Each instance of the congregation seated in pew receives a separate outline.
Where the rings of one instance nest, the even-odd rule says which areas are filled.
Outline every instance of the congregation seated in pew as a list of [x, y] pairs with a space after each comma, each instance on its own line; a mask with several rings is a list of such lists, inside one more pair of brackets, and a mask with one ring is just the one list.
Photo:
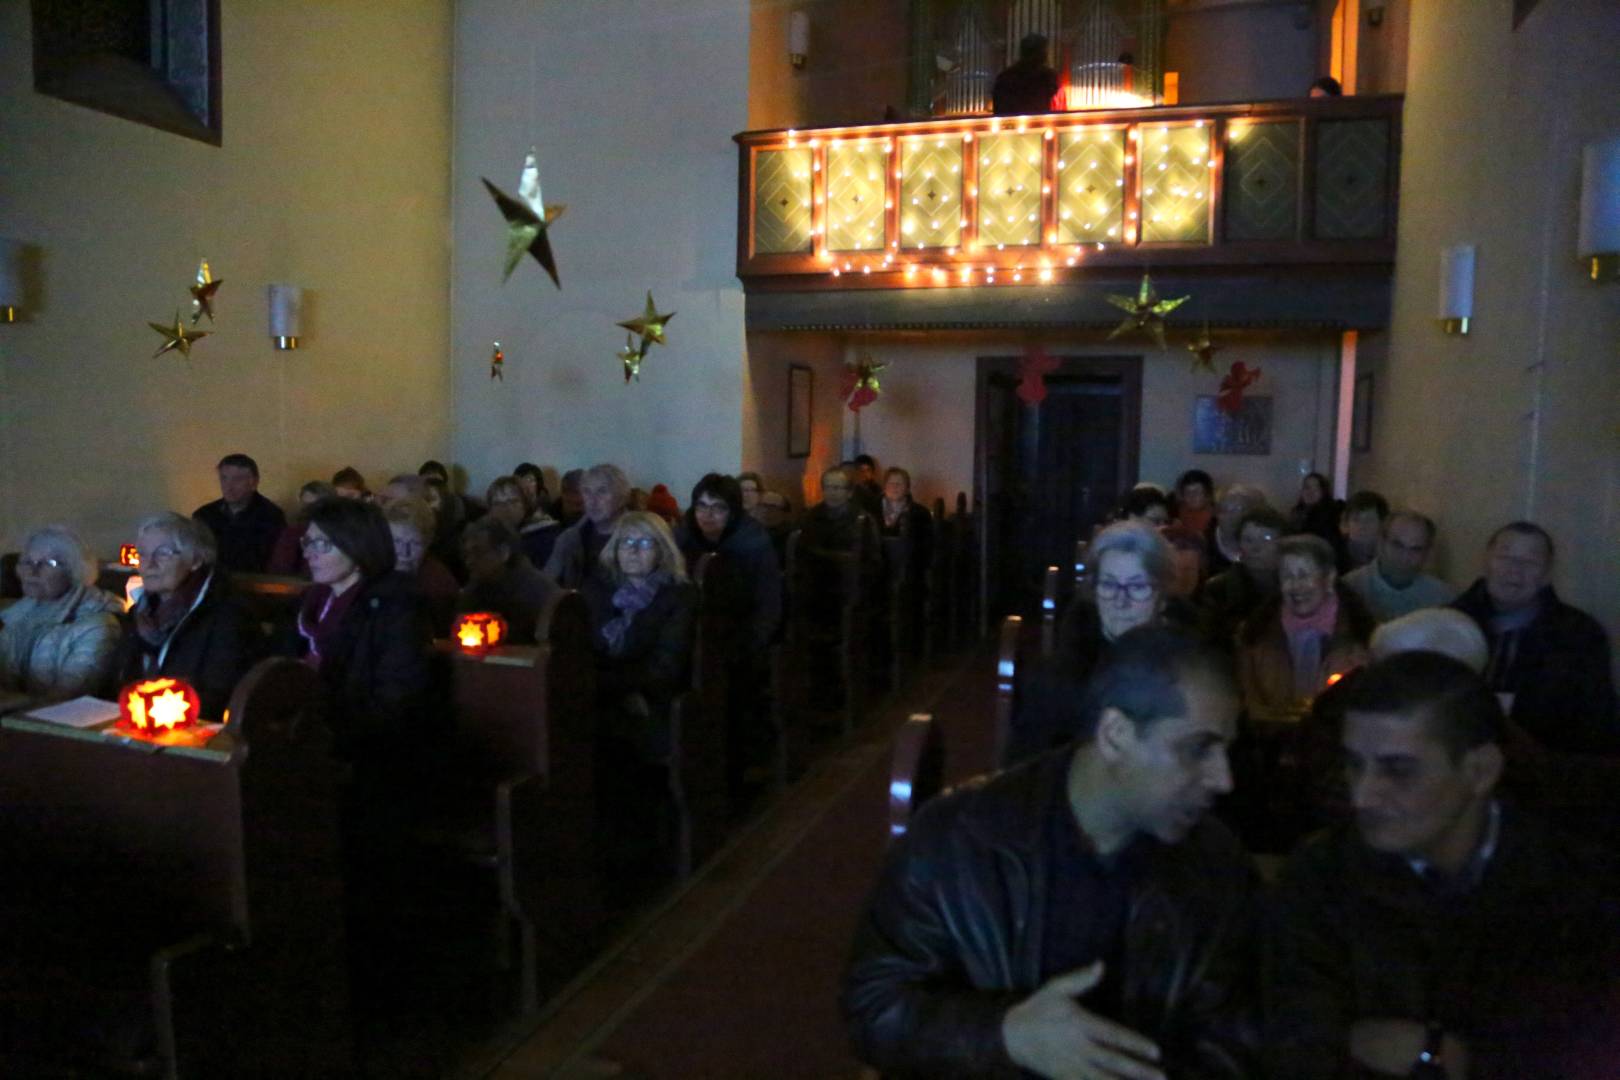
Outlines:
[[43, 702], [109, 692], [121, 631], [118, 617], [124, 611], [124, 601], [96, 587], [96, 563], [88, 546], [74, 531], [54, 524], [34, 531], [26, 537], [16, 566], [24, 597], [0, 612], [0, 690]]
[[457, 612], [494, 611], [507, 620], [513, 644], [534, 644], [539, 616], [559, 587], [546, 573], [535, 568], [522, 550], [519, 536], [505, 515], [493, 506], [490, 513], [467, 526], [462, 533], [462, 554], [470, 579], [455, 603]]
[[1280, 512], [1263, 505], [1242, 512], [1236, 531], [1237, 559], [1206, 580], [1196, 595], [1199, 630], [1208, 641], [1227, 648], [1235, 648], [1238, 631], [1245, 621], [1277, 593], [1278, 545], [1288, 526]]
[[323, 481], [316, 480], [305, 483], [299, 490], [299, 513], [295, 521], [287, 525], [280, 534], [265, 569], [265, 573], [281, 576], [307, 576], [308, 566], [304, 559], [300, 542], [307, 528], [307, 520], [304, 513], [309, 506], [323, 498], [338, 496], [338, 491], [335, 486]]
[[500, 517], [518, 533], [520, 549], [532, 565], [539, 569], [546, 566], [563, 527], [548, 514], [536, 495], [529, 494], [538, 487], [532, 476], [527, 480], [513, 475], [497, 477], [486, 489], [486, 501], [489, 515]]
[[219, 564], [229, 572], [265, 573], [278, 539], [288, 524], [282, 509], [258, 491], [260, 475], [257, 463], [247, 454], [233, 453], [222, 458], [216, 468], [222, 498], [196, 508], [192, 516], [212, 530], [215, 537]]
[[396, 571], [413, 582], [426, 608], [434, 637], [448, 637], [461, 590], [454, 575], [430, 550], [436, 520], [434, 510], [424, 501], [411, 496], [393, 501], [384, 511], [393, 541], [396, 559]]
[[198, 692], [201, 716], [221, 720], [234, 687], [266, 649], [263, 634], [255, 615], [238, 599], [229, 573], [218, 567], [213, 535], [200, 523], [171, 512], [146, 517], [134, 530], [141, 561], [142, 592], [130, 611], [131, 625], [121, 644], [115, 668], [118, 685], [145, 678], [170, 677], [183, 679]]

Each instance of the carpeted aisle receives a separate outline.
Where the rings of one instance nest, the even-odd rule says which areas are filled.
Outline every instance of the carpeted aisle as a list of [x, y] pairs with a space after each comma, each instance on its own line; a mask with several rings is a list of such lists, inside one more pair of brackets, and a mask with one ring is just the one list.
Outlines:
[[[886, 745], [786, 854], [761, 878], [732, 914], [681, 963], [664, 973], [633, 1008], [585, 1049], [590, 1059], [617, 1065], [627, 1077], [856, 1077], [862, 1069], [850, 1053], [838, 1006], [839, 981], [852, 933], [885, 849], [889, 760]], [[956, 660], [958, 667], [929, 693], [946, 740], [949, 774], [953, 779], [983, 771], [991, 743], [992, 691], [989, 658], [976, 653]], [[585, 1075], [577, 1059], [565, 1075]]]

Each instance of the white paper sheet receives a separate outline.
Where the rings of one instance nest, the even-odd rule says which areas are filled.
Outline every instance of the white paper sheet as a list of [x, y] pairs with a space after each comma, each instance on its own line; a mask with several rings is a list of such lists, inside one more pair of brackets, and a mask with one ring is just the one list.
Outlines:
[[120, 712], [116, 703], [87, 696], [31, 710], [25, 715], [35, 719], [82, 729], [90, 728], [115, 721]]

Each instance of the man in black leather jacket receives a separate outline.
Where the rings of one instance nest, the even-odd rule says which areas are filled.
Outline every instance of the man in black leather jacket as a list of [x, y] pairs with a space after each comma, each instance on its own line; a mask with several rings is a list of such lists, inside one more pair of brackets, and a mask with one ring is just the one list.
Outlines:
[[1221, 655], [1174, 629], [1145, 627], [1120, 636], [1107, 662], [1089, 679], [1080, 706], [1087, 734], [1082, 741], [946, 795], [926, 807], [891, 853], [855, 941], [842, 999], [859, 1057], [891, 1076], [1234, 1077], [1252, 1075], [1253, 869], [1234, 838], [1204, 813], [1232, 785], [1224, 747], [1233, 735], [1238, 703]]

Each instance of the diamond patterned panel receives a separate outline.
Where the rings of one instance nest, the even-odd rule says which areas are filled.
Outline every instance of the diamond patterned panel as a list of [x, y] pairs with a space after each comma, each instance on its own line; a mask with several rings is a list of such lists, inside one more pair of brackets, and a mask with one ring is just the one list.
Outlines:
[[907, 139], [902, 141], [901, 222], [901, 245], [907, 248], [931, 247], [948, 248], [960, 245], [962, 204], [962, 144], [959, 136], [936, 138]]
[[806, 253], [811, 251], [812, 237], [811, 182], [812, 150], [800, 148], [758, 152], [755, 163], [754, 250], [755, 254]]
[[1064, 244], [1118, 240], [1123, 225], [1125, 133], [1123, 129], [1081, 130], [1064, 132], [1060, 137], [1058, 171], [1058, 242]]
[[978, 239], [982, 245], [1030, 246], [1041, 244], [1042, 162], [1043, 134], [1038, 132], [983, 135], [979, 143], [978, 209]]
[[1357, 120], [1323, 121], [1317, 128], [1316, 222], [1315, 232], [1318, 239], [1378, 239], [1386, 235], [1389, 138], [1387, 120]]
[[878, 250], [884, 246], [884, 220], [887, 160], [886, 141], [862, 143], [844, 143], [828, 148], [827, 246], [829, 250], [846, 251]]
[[1209, 238], [1210, 128], [1190, 124], [1141, 127], [1141, 188], [1142, 242], [1207, 243]]
[[1227, 130], [1224, 200], [1227, 240], [1285, 240], [1295, 238], [1299, 208], [1297, 186], [1300, 152], [1300, 127], [1296, 121], [1257, 123], [1232, 123]]

